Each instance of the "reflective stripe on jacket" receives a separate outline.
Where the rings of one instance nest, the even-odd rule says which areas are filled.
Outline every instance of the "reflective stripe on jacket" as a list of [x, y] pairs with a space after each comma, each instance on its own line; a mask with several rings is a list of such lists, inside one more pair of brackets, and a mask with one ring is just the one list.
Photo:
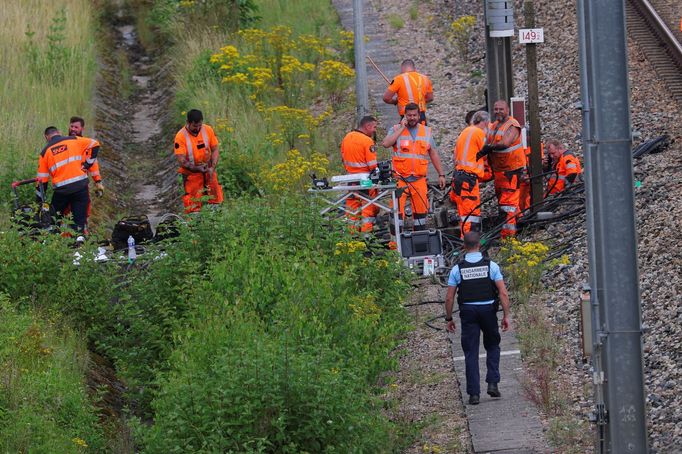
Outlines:
[[345, 168], [348, 173], [360, 173], [369, 172], [377, 167], [377, 161], [375, 148], [373, 139], [362, 132], [357, 130], [353, 130], [346, 135], [343, 140], [340, 147], [342, 160]]
[[552, 194], [562, 192], [570, 183], [567, 178], [571, 175], [577, 175], [582, 173], [580, 162], [574, 154], [567, 150], [559, 159], [555, 167], [556, 174], [552, 174], [548, 182], [549, 193]]
[[79, 137], [73, 137], [57, 136], [52, 138], [41, 152], [37, 174], [37, 178], [40, 183], [47, 183], [50, 178], [52, 179], [52, 184], [54, 188], [63, 188], [69, 185], [83, 180], [87, 180], [88, 176], [87, 171], [83, 169], [83, 164], [88, 158], [86, 153], [89, 149], [99, 146], [98, 142], [91, 139], [87, 139]]
[[[212, 154], [211, 150], [213, 146], [217, 146], [218, 142], [213, 130], [209, 125], [203, 124], [199, 133], [195, 136], [191, 135], [185, 126], [175, 135], [175, 156], [179, 155], [184, 156], [191, 165], [201, 165], [209, 162]], [[180, 167], [179, 172], [186, 175], [194, 173], [183, 167]]]
[[405, 106], [410, 103], [415, 103], [419, 106], [419, 110], [425, 112], [426, 110], [426, 94], [432, 93], [432, 84], [428, 77], [415, 71], [400, 74], [396, 76], [388, 88], [391, 92], [396, 93], [398, 97], [397, 107], [400, 115], [404, 115], [405, 111]]
[[412, 176], [423, 177], [427, 175], [428, 167], [428, 153], [430, 149], [430, 144], [432, 140], [432, 133], [430, 127], [419, 124], [417, 126], [417, 132], [414, 139], [407, 128], [404, 129], [393, 146], [393, 155], [392, 159], [394, 171], [403, 177]]
[[523, 146], [521, 142], [520, 125], [517, 120], [510, 116], [502, 125], [497, 121], [491, 124], [487, 138], [487, 144], [492, 145], [499, 144], [510, 127], [514, 127], [519, 129], [519, 134], [516, 140], [507, 149], [490, 152], [489, 159], [494, 171], [506, 171], [515, 170], [526, 165], [526, 159]]
[[479, 178], [483, 178], [485, 171], [485, 164], [483, 159], [476, 159], [476, 154], [482, 149], [485, 144], [486, 139], [485, 132], [477, 126], [468, 126], [460, 133], [455, 146], [454, 161], [456, 169], [474, 174]]

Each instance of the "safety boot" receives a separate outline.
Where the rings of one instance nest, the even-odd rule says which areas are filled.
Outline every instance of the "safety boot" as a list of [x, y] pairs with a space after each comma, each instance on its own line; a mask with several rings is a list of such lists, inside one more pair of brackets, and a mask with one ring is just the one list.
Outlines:
[[501, 394], [496, 383], [488, 383], [487, 393], [489, 396], [498, 398], [501, 397]]

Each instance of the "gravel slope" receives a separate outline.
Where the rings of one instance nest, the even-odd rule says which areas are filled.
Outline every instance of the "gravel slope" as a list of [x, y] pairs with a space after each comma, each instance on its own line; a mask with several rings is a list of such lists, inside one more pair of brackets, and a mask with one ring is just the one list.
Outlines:
[[[629, 40], [630, 83], [633, 128], [646, 140], [666, 132], [677, 140], [665, 153], [647, 156], [635, 164], [635, 175], [642, 185], [636, 189], [636, 200], [643, 323], [648, 329], [644, 336], [648, 417], [652, 452], [677, 452], [682, 450], [682, 397], [676, 388], [681, 384], [682, 336], [682, 266], [682, 204], [679, 200], [682, 196], [682, 128], [676, 120], [681, 106], [671, 100], [664, 85], [660, 82], [636, 43]], [[398, 58], [415, 58], [419, 70], [429, 75], [433, 80], [436, 100], [430, 110], [430, 119], [439, 140], [441, 155], [449, 170], [452, 165], [451, 151], [466, 112], [483, 104], [484, 80], [475, 74], [483, 68], [483, 62], [464, 66], [443, 35], [452, 19], [465, 14], [475, 14], [482, 25], [482, 2], [475, 0], [436, 0], [421, 3], [417, 20], [411, 20], [402, 1], [394, 0], [373, 1], [386, 19], [385, 31], [395, 41], [394, 50]], [[582, 156], [579, 136], [581, 128], [580, 113], [573, 106], [580, 96], [577, 42], [577, 26], [574, 2], [552, 2], [548, 0], [535, 0], [536, 24], [545, 28], [546, 43], [539, 46], [542, 138], [557, 137]], [[537, 296], [547, 303], [548, 314], [562, 338], [566, 339], [564, 362], [560, 369], [564, 380], [573, 384], [569, 391], [574, 399], [576, 418], [584, 418], [591, 409], [591, 390], [579, 348], [578, 311], [581, 284], [588, 280], [584, 217], [551, 226], [529, 239], [573, 237], [575, 241], [569, 253], [571, 264], [544, 276], [546, 293]], [[514, 47], [515, 96], [526, 95], [525, 50], [517, 43]], [[389, 24], [388, 16], [393, 13], [405, 18], [405, 27], [397, 30]], [[483, 42], [481, 37], [473, 43], [472, 58], [483, 56]], [[680, 8], [671, 0], [656, 0], [657, 7]], [[517, 16], [522, 12], [522, 2], [516, 2]], [[385, 68], [388, 72], [397, 73], [398, 61], [395, 68]], [[524, 24], [520, 17], [516, 24]]]

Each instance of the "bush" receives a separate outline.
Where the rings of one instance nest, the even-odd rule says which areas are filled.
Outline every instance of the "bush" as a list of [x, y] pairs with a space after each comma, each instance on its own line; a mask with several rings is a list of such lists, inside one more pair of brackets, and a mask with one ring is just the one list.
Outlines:
[[309, 452], [389, 451], [391, 427], [381, 414], [373, 392], [382, 373], [396, 366], [389, 355], [408, 323], [400, 302], [410, 283], [396, 257], [370, 255], [364, 242], [353, 242], [343, 230], [328, 229], [304, 199], [290, 197], [285, 205], [275, 200], [237, 201], [220, 211], [202, 216], [189, 234], [197, 244], [210, 241], [213, 246], [207, 258], [205, 277], [194, 283], [192, 314], [185, 320], [186, 328], [175, 332], [176, 351], [170, 356], [171, 369], [161, 375], [159, 395], [152, 404], [157, 423], [151, 430], [140, 429], [148, 452], [224, 451]]
[[382, 417], [374, 399], [363, 390], [361, 377], [353, 377], [353, 370], [338, 368], [338, 354], [324, 345], [303, 347], [288, 339], [287, 332], [264, 334], [267, 325], [256, 314], [245, 313], [238, 307], [229, 308], [202, 323], [203, 330], [189, 330], [182, 346], [172, 357], [173, 371], [163, 377], [160, 396], [154, 403], [157, 420], [146, 441], [147, 453], [212, 451], [217, 452], [380, 452], [387, 447], [389, 425]]
[[67, 330], [58, 330], [55, 326], [31, 313], [18, 313], [5, 294], [0, 293], [0, 403], [0, 451], [5, 452], [53, 452], [76, 453], [88, 448], [98, 452], [104, 449], [104, 439], [95, 408], [88, 398], [84, 384], [84, 371], [88, 356], [76, 336]]

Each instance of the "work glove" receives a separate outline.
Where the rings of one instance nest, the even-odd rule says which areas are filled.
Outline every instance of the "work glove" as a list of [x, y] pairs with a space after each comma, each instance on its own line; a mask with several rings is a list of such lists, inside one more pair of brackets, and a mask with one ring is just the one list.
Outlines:
[[494, 148], [490, 145], [485, 145], [476, 155], [476, 160], [478, 160], [485, 156], [487, 156], [493, 149]]
[[99, 197], [103, 197], [104, 193], [104, 187], [102, 182], [100, 181], [99, 181], [95, 183], [95, 192], [98, 198]]

